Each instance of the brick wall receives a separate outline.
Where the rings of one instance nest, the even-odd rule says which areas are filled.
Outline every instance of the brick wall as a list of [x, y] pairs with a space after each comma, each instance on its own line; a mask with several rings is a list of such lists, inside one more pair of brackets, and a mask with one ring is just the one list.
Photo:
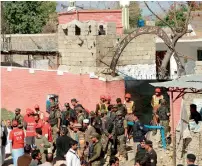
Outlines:
[[85, 10], [83, 11], [78, 11], [78, 13], [74, 12], [71, 12], [59, 13], [58, 17], [59, 23], [60, 24], [64, 24], [72, 21], [73, 20], [78, 18], [79, 21], [87, 21], [92, 20], [92, 15], [94, 20], [98, 22], [104, 23], [109, 22], [114, 22], [116, 23], [117, 31], [118, 34], [122, 34], [123, 29], [122, 22], [122, 11], [120, 10]]
[[24, 114], [26, 108], [33, 108], [35, 104], [39, 104], [42, 110], [45, 111], [45, 106], [48, 93], [49, 94], [58, 94], [60, 102], [63, 106], [64, 102], [70, 102], [71, 98], [77, 98], [81, 104], [85, 107], [90, 110], [94, 110], [96, 104], [99, 100], [99, 96], [102, 94], [109, 94], [112, 98], [112, 102], [115, 102], [116, 98], [119, 97], [123, 98], [125, 91], [124, 80], [117, 81], [105, 82], [98, 79], [90, 79], [88, 75], [79, 75], [71, 74], [64, 72], [63, 75], [57, 75], [57, 71], [49, 71], [35, 70], [35, 73], [29, 73], [29, 69], [19, 68], [12, 68], [12, 71], [7, 71], [7, 68], [1, 66], [1, 79], [2, 77], [1, 86], [1, 92], [2, 100], [1, 107], [13, 111], [17, 107], [21, 108]]

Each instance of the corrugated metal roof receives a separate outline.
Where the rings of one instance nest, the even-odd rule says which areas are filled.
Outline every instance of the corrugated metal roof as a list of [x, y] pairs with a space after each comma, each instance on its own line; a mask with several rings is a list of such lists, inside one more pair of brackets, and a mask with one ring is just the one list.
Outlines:
[[154, 83], [150, 83], [150, 85], [157, 87], [161, 87], [172, 88], [172, 87], [185, 88], [200, 90], [202, 91], [202, 74], [192, 74], [194, 75], [189, 75], [183, 76], [175, 80], [163, 82]]

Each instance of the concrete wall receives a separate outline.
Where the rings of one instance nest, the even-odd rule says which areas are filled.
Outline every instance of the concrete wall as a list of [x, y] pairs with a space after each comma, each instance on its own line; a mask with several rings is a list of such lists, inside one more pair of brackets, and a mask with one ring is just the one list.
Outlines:
[[202, 61], [196, 61], [195, 64], [195, 74], [202, 74]]
[[11, 111], [18, 107], [22, 109], [22, 113], [24, 114], [26, 108], [34, 108], [35, 104], [39, 104], [43, 112], [45, 112], [47, 95], [50, 94], [58, 94], [60, 102], [62, 107], [65, 102], [69, 102], [73, 98], [77, 98], [82, 105], [86, 108], [90, 110], [94, 110], [96, 104], [99, 100], [100, 94], [109, 95], [112, 97], [112, 101], [114, 104], [117, 97], [124, 98], [125, 91], [124, 80], [105, 82], [98, 79], [93, 79], [89, 78], [89, 75], [81, 75], [71, 74], [64, 72], [63, 75], [58, 75], [56, 71], [31, 70], [30, 74], [29, 69], [19, 68], [12, 68], [12, 71], [7, 71], [8, 67], [1, 67], [1, 103], [1, 107]]
[[82, 11], [74, 12], [69, 12], [59, 13], [58, 17], [59, 23], [60, 24], [65, 24], [72, 21], [72, 20], [77, 19], [80, 21], [88, 21], [92, 19], [92, 15], [94, 20], [100, 23], [104, 24], [108, 22], [115, 22], [116, 24], [116, 31], [118, 34], [122, 34], [123, 29], [122, 22], [122, 11], [120, 10], [80, 10]]

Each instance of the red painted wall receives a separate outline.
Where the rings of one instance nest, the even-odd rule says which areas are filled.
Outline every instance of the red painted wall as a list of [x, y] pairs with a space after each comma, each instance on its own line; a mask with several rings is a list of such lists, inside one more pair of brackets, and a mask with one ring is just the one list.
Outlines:
[[71, 98], [76, 98], [83, 106], [91, 111], [95, 109], [95, 106], [98, 101], [101, 94], [109, 94], [112, 98], [112, 102], [116, 103], [115, 102], [116, 98], [119, 97], [124, 98], [125, 90], [124, 81], [122, 80], [118, 81], [104, 82], [97, 79], [90, 79], [88, 75], [76, 75], [68, 73], [64, 73], [64, 75], [57, 75], [57, 71], [47, 71], [35, 70], [35, 73], [29, 73], [29, 69], [17, 68], [13, 68], [11, 72], [7, 71], [7, 68], [1, 67], [1, 94], [2, 100], [1, 107], [7, 109], [11, 111], [18, 107], [22, 109], [22, 113], [24, 114], [26, 108], [34, 108], [35, 104], [39, 104], [42, 111], [45, 111], [46, 105], [46, 99], [48, 94], [58, 94], [60, 102], [63, 106], [65, 102], [70, 102]]
[[58, 16], [59, 24], [64, 24], [72, 21], [73, 20], [78, 18], [79, 21], [83, 21], [94, 20], [98, 22], [104, 23], [109, 22], [114, 22], [116, 23], [117, 31], [118, 34], [122, 34], [123, 29], [122, 24], [122, 11], [120, 10], [81, 10], [76, 13], [76, 11], [72, 12], [59, 13]]

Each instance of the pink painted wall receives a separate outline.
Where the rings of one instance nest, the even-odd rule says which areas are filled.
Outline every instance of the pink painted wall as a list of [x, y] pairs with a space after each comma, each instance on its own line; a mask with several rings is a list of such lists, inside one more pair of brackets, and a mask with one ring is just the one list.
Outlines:
[[[176, 128], [179, 122], [180, 118], [181, 105], [182, 97], [179, 98], [175, 101], [173, 106], [174, 108], [174, 124], [175, 128]], [[173, 98], [175, 99], [178, 95], [178, 93], [176, 92], [173, 93]]]
[[35, 104], [39, 104], [42, 111], [45, 111], [46, 105], [46, 98], [48, 94], [58, 94], [60, 102], [63, 106], [65, 102], [70, 102], [71, 98], [75, 98], [86, 108], [90, 110], [94, 110], [97, 103], [101, 94], [109, 94], [112, 98], [112, 102], [115, 103], [116, 98], [119, 97], [124, 98], [125, 90], [125, 86], [123, 80], [118, 81], [104, 82], [97, 79], [90, 79], [88, 75], [77, 75], [68, 73], [64, 73], [64, 75], [57, 75], [57, 71], [46, 71], [36, 70], [35, 73], [29, 73], [29, 69], [17, 68], [13, 68], [11, 72], [7, 71], [7, 68], [1, 67], [1, 98], [1, 108], [5, 108], [11, 111], [18, 107], [22, 109], [22, 113], [24, 114], [26, 108], [34, 108]]
[[122, 22], [122, 11], [120, 10], [81, 10], [76, 13], [76, 11], [72, 12], [68, 12], [60, 13], [58, 15], [59, 24], [64, 24], [72, 21], [73, 20], [78, 18], [79, 21], [83, 21], [94, 20], [98, 22], [104, 23], [109, 22], [114, 22], [116, 23], [117, 31], [118, 34], [122, 34], [123, 29]]

